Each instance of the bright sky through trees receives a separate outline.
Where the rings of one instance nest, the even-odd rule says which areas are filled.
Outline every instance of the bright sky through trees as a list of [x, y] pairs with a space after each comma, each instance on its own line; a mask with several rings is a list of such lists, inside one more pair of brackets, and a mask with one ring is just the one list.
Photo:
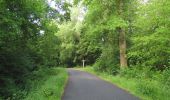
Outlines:
[[146, 4], [149, 0], [141, 0], [142, 5], [143, 4]]
[[[83, 5], [81, 1], [76, 7], [77, 10], [78, 8], [78, 13], [77, 11], [78, 15], [77, 18], [79, 21], [83, 21], [86, 11], [85, 9], [86, 9]], [[48, 3], [50, 7], [58, 11], [59, 11], [60, 14], [64, 15], [66, 12], [59, 7], [54, 0], [48, 0]], [[73, 0], [62, 0], [62, 2], [67, 2], [71, 4], [73, 4]], [[70, 8], [72, 14], [73, 13], [75, 12], [75, 7], [71, 7], [73, 8]]]
[[[50, 7], [58, 11], [59, 11], [60, 14], [64, 15], [66, 12], [59, 7], [61, 6], [58, 6], [56, 2], [52, 0], [48, 0], [48, 3]], [[65, 2], [64, 0], [63, 2]]]

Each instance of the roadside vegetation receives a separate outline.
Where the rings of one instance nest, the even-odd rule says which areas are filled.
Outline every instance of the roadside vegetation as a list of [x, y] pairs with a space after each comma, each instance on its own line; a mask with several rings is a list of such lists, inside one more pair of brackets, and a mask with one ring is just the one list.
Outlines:
[[64, 88], [66, 84], [68, 77], [68, 75], [65, 69], [63, 68], [49, 68], [51, 69], [46, 69], [44, 72], [43, 70], [38, 72], [34, 72], [35, 74], [34, 73], [33, 78], [36, 79], [32, 81], [30, 80], [32, 85], [31, 88], [30, 92], [28, 92], [28, 95], [23, 99], [26, 100], [61, 100], [61, 98], [64, 92]]
[[11, 89], [7, 91], [10, 91], [12, 89], [13, 94], [10, 96], [5, 98], [8, 98], [6, 99], [1, 99], [4, 100], [61, 100], [68, 77], [68, 75], [65, 69], [63, 68], [45, 68], [34, 71], [29, 76], [25, 77], [26, 82], [25, 87], [24, 89], [18, 89], [15, 85], [9, 86], [12, 87], [8, 89]]
[[[26, 97], [26, 100], [59, 100], [60, 97], [63, 90], [64, 83], [67, 78], [66, 72], [62, 69], [58, 68], [60, 65], [59, 56], [61, 43], [59, 39], [55, 34], [59, 31], [58, 27], [58, 23], [61, 23], [69, 19], [69, 13], [62, 14], [54, 9], [48, 0], [0, 0], [0, 99], [5, 100], [22, 100]], [[63, 3], [59, 2], [55, 3], [60, 7], [59, 11], [67, 11], [69, 6], [67, 2]]]

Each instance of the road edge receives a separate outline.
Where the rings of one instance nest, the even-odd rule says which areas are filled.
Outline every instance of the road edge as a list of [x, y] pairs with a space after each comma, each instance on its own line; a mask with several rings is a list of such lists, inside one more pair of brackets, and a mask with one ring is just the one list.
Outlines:
[[94, 73], [83, 70], [79, 69], [73, 69], [76, 70], [87, 73], [93, 75], [98, 78], [116, 87], [124, 91], [137, 98], [140, 100], [142, 100], [140, 97], [135, 95], [136, 94], [130, 93], [132, 92], [124, 88], [119, 86], [116, 84], [115, 84], [108, 80], [96, 75], [95, 73], [94, 75]]
[[64, 84], [64, 87], [60, 100], [64, 100], [63, 99], [65, 92], [67, 86], [69, 82], [70, 76], [67, 70], [68, 69], [65, 69], [67, 72], [68, 77]]

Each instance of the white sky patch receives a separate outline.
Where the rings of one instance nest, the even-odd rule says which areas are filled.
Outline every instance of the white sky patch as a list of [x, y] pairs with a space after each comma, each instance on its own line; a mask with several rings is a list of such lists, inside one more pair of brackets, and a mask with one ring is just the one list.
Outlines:
[[51, 0], [46, 0], [49, 2], [47, 3], [51, 2]]
[[146, 3], [150, 0], [143, 0], [144, 2], [145, 3]]
[[[58, 12], [62, 15], [64, 15], [66, 12], [62, 10], [62, 9], [58, 7], [55, 1], [56, 0], [46, 0], [48, 1], [48, 5], [52, 8], [58, 11], [60, 11]], [[77, 16], [79, 21], [83, 21], [84, 17], [86, 12], [84, 7], [82, 6], [82, 2], [80, 2], [78, 6], [79, 8], [79, 15]], [[67, 2], [71, 4], [73, 4], [73, 0], [62, 0], [63, 2]]]
[[[77, 14], [76, 15], [78, 20], [82, 22], [84, 19], [86, 13], [86, 9], [83, 5], [83, 2], [81, 2], [77, 5], [76, 9], [78, 9]], [[72, 13], [73, 13], [73, 16], [75, 16], [74, 11], [74, 9]]]
[[66, 2], [70, 2], [68, 3], [73, 4], [73, 0], [66, 0]]
[[149, 0], [141, 0], [141, 3], [144, 4], [148, 3]]
[[60, 14], [64, 15], [66, 12], [59, 8], [54, 0], [48, 0], [48, 3], [50, 7], [58, 11], [59, 11]]
[[55, 1], [49, 0], [48, 1], [48, 3], [50, 7], [55, 9], [56, 8], [56, 4]]
[[84, 7], [79, 8], [81, 9], [78, 17], [78, 20], [83, 21], [86, 13], [84, 9]]
[[40, 30], [40, 35], [42, 35], [46, 32], [44, 30]]

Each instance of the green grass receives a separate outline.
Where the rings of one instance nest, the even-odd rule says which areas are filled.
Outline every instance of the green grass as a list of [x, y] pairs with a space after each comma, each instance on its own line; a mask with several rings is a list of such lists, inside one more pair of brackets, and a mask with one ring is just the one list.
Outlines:
[[76, 68], [79, 70], [85, 71], [96, 75], [105, 80], [116, 85], [121, 88], [129, 92], [134, 95], [135, 95], [143, 100], [170, 100], [170, 89], [166, 88], [163, 84], [158, 81], [150, 79], [140, 78], [141, 79], [135, 78], [129, 78], [119, 75], [115, 75], [117, 76], [110, 75], [104, 72], [99, 72], [95, 71], [92, 67], [85, 67], [87, 68], [82, 69], [84, 68]]
[[[46, 72], [41, 75], [40, 74], [41, 78], [39, 79], [37, 79], [37, 80], [32, 87], [33, 88], [31, 92], [29, 93], [28, 94], [26, 98], [23, 100], [61, 100], [61, 97], [64, 91], [64, 88], [68, 78], [67, 71], [66, 73], [65, 69], [61, 68], [54, 68], [52, 69], [46, 70]], [[42, 78], [43, 80], [40, 79]]]

